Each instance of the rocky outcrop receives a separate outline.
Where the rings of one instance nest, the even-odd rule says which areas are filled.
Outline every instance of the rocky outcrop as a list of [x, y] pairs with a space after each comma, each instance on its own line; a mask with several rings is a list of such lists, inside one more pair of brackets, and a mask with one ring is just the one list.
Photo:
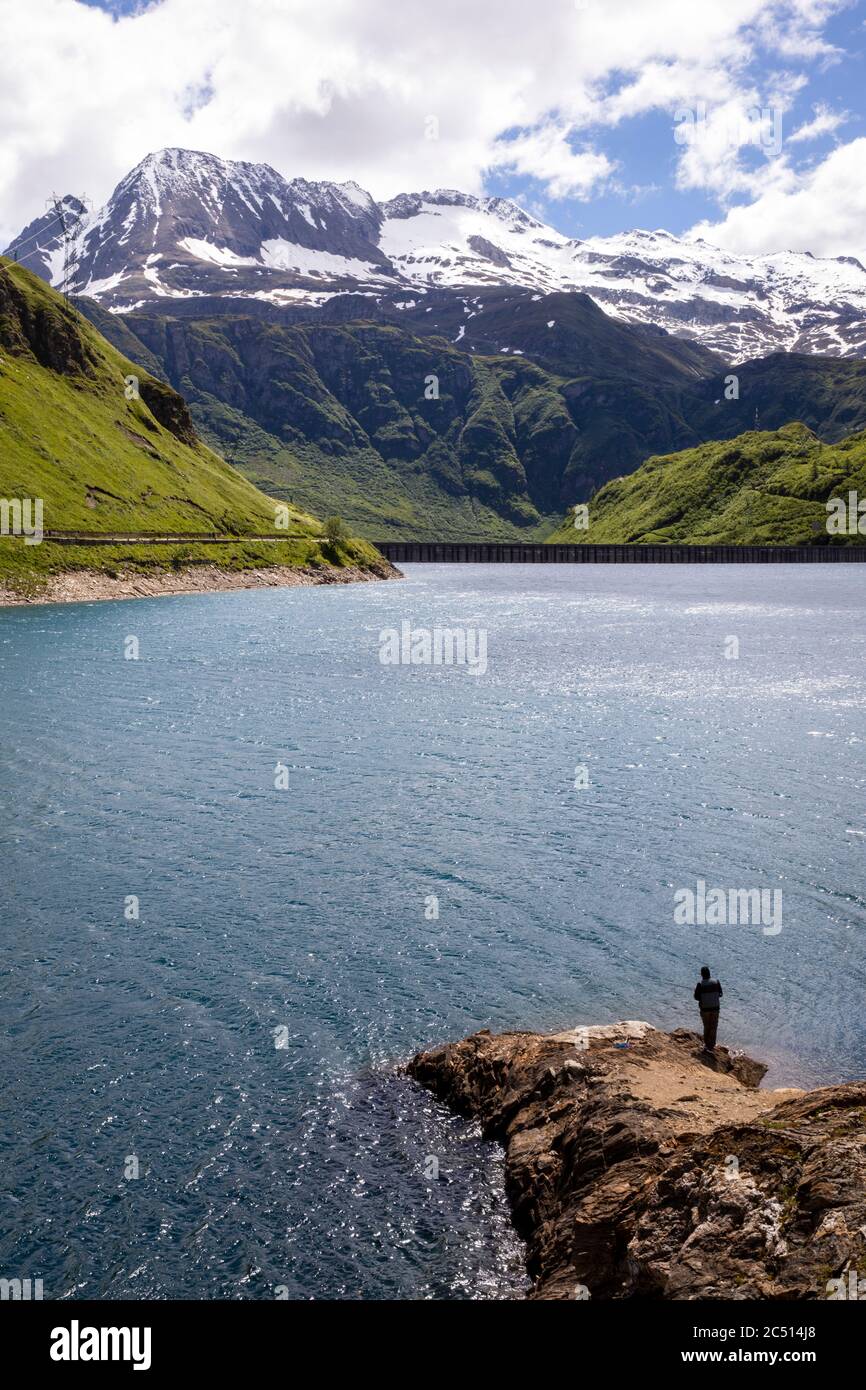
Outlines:
[[145, 377], [140, 380], [139, 389], [141, 397], [159, 423], [182, 442], [193, 448], [200, 444], [186, 401], [176, 392], [160, 380]]
[[90, 377], [95, 375], [96, 361], [94, 353], [79, 331], [76, 312], [61, 300], [35, 299], [25, 294], [5, 269], [0, 266], [0, 347], [15, 355], [30, 356], [41, 365], [63, 375]]
[[765, 1066], [720, 1046], [713, 1057], [703, 1052], [698, 1036], [685, 1030], [663, 1033], [642, 1022], [550, 1034], [484, 1032], [412, 1059], [408, 1073], [456, 1112], [479, 1119], [486, 1137], [504, 1145], [506, 1186], [516, 1228], [525, 1240], [533, 1298], [826, 1299], [849, 1272], [866, 1269], [866, 1082], [804, 1092], [759, 1090]]

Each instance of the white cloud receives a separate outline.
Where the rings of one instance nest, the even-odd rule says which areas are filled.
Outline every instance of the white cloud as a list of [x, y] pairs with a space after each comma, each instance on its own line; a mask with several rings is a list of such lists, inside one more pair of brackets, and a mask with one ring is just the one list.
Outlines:
[[849, 121], [850, 117], [847, 112], [834, 112], [825, 103], [820, 103], [814, 108], [815, 114], [813, 119], [798, 128], [786, 138], [791, 143], [806, 142], [814, 140], [833, 133], [840, 127]]
[[767, 176], [765, 168], [745, 165], [741, 157], [746, 149], [761, 152], [767, 160], [781, 153], [783, 109], [779, 106], [747, 105], [737, 97], [709, 108], [700, 107], [693, 113], [687, 110], [677, 113], [676, 139], [683, 145], [676, 177], [677, 188], [711, 190], [719, 199], [726, 200], [739, 193], [751, 193]]
[[773, 180], [750, 205], [731, 208], [720, 222], [703, 221], [689, 233], [732, 251], [750, 254], [770, 253], [782, 249], [809, 251], [818, 256], [855, 255], [866, 267], [866, 184], [862, 178], [866, 161], [866, 136], [836, 147], [826, 158], [806, 171], [797, 174], [785, 164], [780, 165]]
[[822, 59], [826, 62], [832, 62], [840, 56], [838, 50], [825, 39], [821, 31], [827, 19], [839, 10], [847, 7], [836, 0], [795, 0], [781, 24], [776, 10], [770, 6], [758, 17], [756, 26], [764, 43], [785, 59], [799, 58], [811, 61]]
[[587, 198], [609, 179], [616, 166], [603, 154], [588, 150], [575, 150], [568, 141], [573, 129], [558, 123], [551, 122], [507, 140], [499, 140], [494, 148], [489, 167], [539, 179], [543, 183], [550, 198], [556, 200], [568, 197]]
[[[8, 239], [42, 210], [49, 191], [86, 193], [99, 205], [129, 168], [151, 151], [173, 144], [272, 164], [288, 177], [355, 179], [381, 199], [405, 190], [445, 186], [481, 191], [486, 170], [499, 169], [537, 178], [549, 197], [588, 197], [609, 179], [615, 163], [604, 149], [604, 130], [629, 116], [694, 102], [735, 103], [758, 95], [744, 73], [760, 44], [823, 51], [820, 24], [844, 0], [733, 0], [707, 5], [686, 0], [589, 0], [548, 0], [533, 13], [519, 0], [287, 0], [165, 0], [120, 20], [72, 0], [0, 0], [0, 128], [0, 236]], [[712, 164], [710, 147], [704, 158], [689, 150], [682, 177], [697, 184]], [[438, 139], [427, 139], [430, 115], [438, 121]], [[505, 132], [522, 132], [509, 144]]]

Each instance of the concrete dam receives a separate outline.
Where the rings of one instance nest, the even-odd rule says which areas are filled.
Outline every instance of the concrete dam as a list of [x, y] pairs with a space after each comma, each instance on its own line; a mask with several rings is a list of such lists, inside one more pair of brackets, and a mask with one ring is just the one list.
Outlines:
[[395, 565], [406, 563], [505, 563], [538, 564], [646, 563], [661, 564], [686, 563], [809, 563], [866, 561], [866, 544], [795, 546], [637, 544], [555, 544], [516, 542], [478, 542], [385, 540], [373, 542], [382, 554]]

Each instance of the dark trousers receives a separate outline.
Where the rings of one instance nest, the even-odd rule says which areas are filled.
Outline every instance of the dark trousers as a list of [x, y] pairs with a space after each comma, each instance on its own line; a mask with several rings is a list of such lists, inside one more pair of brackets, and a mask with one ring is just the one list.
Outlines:
[[716, 1043], [720, 1009], [701, 1009], [700, 1011], [703, 1025], [704, 1035], [704, 1045], [709, 1050], [714, 1050]]

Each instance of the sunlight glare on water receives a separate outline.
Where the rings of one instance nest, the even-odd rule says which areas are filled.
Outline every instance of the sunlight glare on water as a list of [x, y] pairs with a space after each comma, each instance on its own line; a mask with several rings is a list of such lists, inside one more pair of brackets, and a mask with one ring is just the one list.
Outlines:
[[[486, 1027], [547, 1029], [640, 1016], [664, 1027], [695, 1024], [691, 990], [705, 960], [726, 986], [721, 1038], [771, 1062], [770, 1084], [829, 1082], [866, 1075], [864, 1003], [866, 702], [863, 572], [858, 566], [443, 566], [409, 566], [404, 581], [1, 611], [3, 927], [2, 991], [5, 1209], [0, 1267], [44, 1278], [47, 1297], [317, 1297], [388, 1298], [507, 1297], [525, 1286], [520, 1246], [509, 1227], [499, 1151], [409, 1083], [397, 1065], [418, 1049]], [[675, 926], [673, 893], [701, 879], [726, 886], [782, 888], [785, 926], [777, 937], [752, 926]], [[402, 623], [477, 627], [487, 631], [488, 671], [380, 664], [379, 632]], [[126, 635], [139, 637], [140, 660], [123, 660]], [[126, 1156], [139, 1157], [140, 1178], [124, 1178]], [[575, 766], [587, 766], [590, 786], [575, 790]], [[289, 769], [287, 790], [274, 788], [276, 764]], [[123, 916], [129, 895], [139, 898], [139, 920]], [[739, 638], [739, 659], [723, 657], [728, 636]]]

